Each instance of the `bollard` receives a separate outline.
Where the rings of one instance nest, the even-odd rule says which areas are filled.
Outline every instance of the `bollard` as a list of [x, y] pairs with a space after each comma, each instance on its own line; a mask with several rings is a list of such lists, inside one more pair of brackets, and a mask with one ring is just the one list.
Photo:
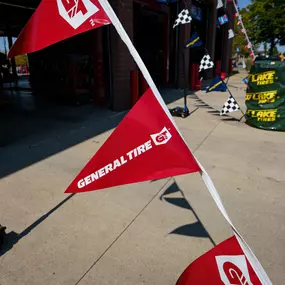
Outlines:
[[1, 225], [0, 226], [0, 249], [1, 249], [4, 243], [4, 240], [6, 233], [5, 234], [6, 227], [5, 227]]
[[216, 60], [215, 65], [216, 66], [215, 71], [215, 75], [219, 75], [221, 71], [221, 60]]
[[147, 89], [149, 88], [148, 84], [145, 79], [143, 75], [140, 73], [140, 96], [144, 94]]
[[226, 72], [221, 72], [221, 74], [220, 75], [222, 80], [225, 80], [226, 76]]
[[134, 106], [139, 99], [139, 75], [138, 71], [131, 71], [130, 80], [131, 86], [131, 106]]
[[190, 80], [190, 86], [191, 90], [200, 90], [201, 86], [201, 82], [199, 76], [199, 64], [192, 63], [191, 65]]

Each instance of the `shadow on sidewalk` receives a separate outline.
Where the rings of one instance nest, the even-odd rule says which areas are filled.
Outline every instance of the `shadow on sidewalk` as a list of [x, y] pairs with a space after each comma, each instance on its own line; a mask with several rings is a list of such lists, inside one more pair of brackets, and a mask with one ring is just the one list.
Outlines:
[[19, 234], [13, 231], [12, 231], [5, 235], [4, 239], [4, 243], [1, 249], [0, 250], [0, 257], [13, 248], [13, 247], [16, 243], [27, 235], [43, 222], [54, 212], [72, 198], [75, 194], [70, 194], [70, 195], [58, 204], [48, 212], [35, 221], [34, 223], [27, 227], [24, 231]]
[[[18, 112], [14, 110], [7, 110], [7, 112], [0, 112], [0, 155], [1, 159], [0, 168], [0, 179], [33, 164], [74, 146], [116, 127], [125, 116], [127, 112], [116, 113], [106, 109], [95, 108], [89, 105], [85, 106], [75, 107], [62, 106], [52, 107], [29, 112]], [[163, 89], [161, 93], [166, 103], [175, 101], [183, 97], [183, 90], [167, 89]]]
[[[202, 223], [194, 209], [193, 209], [188, 201], [185, 197], [184, 193], [183, 192], [179, 187], [175, 181], [173, 184], [168, 187], [160, 197], [160, 200], [165, 201], [175, 206], [191, 211], [195, 217], [197, 221], [193, 223], [189, 224], [183, 225], [177, 228], [170, 232], [170, 234], [175, 234], [187, 236], [197, 237], [208, 238], [213, 245], [213, 246], [217, 246], [216, 245], [214, 241]], [[167, 195], [177, 193], [177, 194], [182, 197], [166, 197]]]

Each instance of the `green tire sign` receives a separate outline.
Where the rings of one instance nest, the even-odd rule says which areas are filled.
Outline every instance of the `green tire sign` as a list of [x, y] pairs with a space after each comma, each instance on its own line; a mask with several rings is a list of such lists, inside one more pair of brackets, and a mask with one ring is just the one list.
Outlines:
[[277, 61], [256, 61], [252, 67], [248, 79], [248, 87], [246, 93], [245, 102], [247, 107], [246, 118], [249, 125], [259, 128], [271, 130], [285, 131], [285, 62]]

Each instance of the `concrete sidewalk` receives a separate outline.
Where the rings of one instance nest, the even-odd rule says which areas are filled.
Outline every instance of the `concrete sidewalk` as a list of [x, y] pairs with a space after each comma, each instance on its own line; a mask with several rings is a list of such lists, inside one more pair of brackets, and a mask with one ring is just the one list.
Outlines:
[[[243, 114], [241, 113], [246, 111], [245, 100], [245, 94], [247, 86], [242, 81], [248, 74], [244, 69], [240, 70], [239, 69], [239, 73], [226, 79], [225, 80], [230, 91], [238, 103], [242, 111], [237, 111], [227, 115], [233, 118], [240, 119]], [[223, 105], [227, 99], [229, 95], [229, 91], [223, 92], [213, 92], [207, 93], [203, 91], [199, 91], [195, 93], [201, 101], [211, 107], [215, 110], [218, 110], [219, 112], [215, 112], [219, 115], [219, 113]]]
[[[71, 146], [44, 158], [1, 179], [0, 222], [8, 227], [8, 234], [10, 243], [0, 255], [0, 284], [5, 285], [94, 284], [122, 284], [126, 285], [143, 284], [174, 284], [187, 265], [218, 243], [231, 236], [231, 230], [215, 206], [199, 174], [192, 174], [150, 182], [136, 184], [83, 194], [68, 196], [63, 193], [73, 178], [99, 148], [111, 133], [111, 129], [91, 137], [87, 135], [85, 141]], [[272, 280], [273, 284], [284, 284], [285, 244], [285, 210], [284, 179], [285, 157], [284, 149], [285, 139], [284, 133], [264, 131], [252, 128], [229, 117], [216, 116], [208, 104], [219, 109], [227, 97], [226, 93], [211, 93], [205, 96], [203, 92], [197, 92], [197, 96], [207, 104], [203, 104], [193, 95], [188, 96], [189, 106], [192, 111], [199, 104], [199, 109], [186, 119], [177, 118], [177, 123], [190, 148], [210, 174], [222, 198], [232, 220], [252, 248]], [[75, 129], [73, 133], [63, 136], [51, 136], [32, 148], [26, 141], [0, 149], [1, 164], [18, 163], [49, 148], [60, 148], [62, 144], [76, 136], [81, 136], [106, 123], [113, 125], [110, 121], [84, 122], [84, 128]], [[244, 87], [239, 74], [233, 77], [229, 82], [237, 88], [233, 92], [237, 98], [244, 98]], [[168, 107], [183, 106], [183, 99], [170, 103]]]

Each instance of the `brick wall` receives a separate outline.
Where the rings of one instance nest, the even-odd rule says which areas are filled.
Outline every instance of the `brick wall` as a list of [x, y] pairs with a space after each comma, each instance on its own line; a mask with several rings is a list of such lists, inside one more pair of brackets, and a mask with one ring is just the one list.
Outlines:
[[[130, 71], [136, 66], [126, 46], [120, 38], [115, 29], [112, 26], [111, 31], [111, 61], [113, 77], [113, 84], [112, 88], [113, 96], [113, 110], [118, 111], [125, 110], [131, 107], [130, 80]], [[121, 22], [126, 31], [131, 39], [133, 39], [133, 0], [111, 0], [110, 3]]]
[[[179, 88], [183, 88], [188, 86], [189, 82], [189, 65], [190, 61], [189, 56], [189, 49], [184, 49], [185, 42], [189, 39], [191, 27], [190, 23], [185, 25], [181, 25], [175, 28], [180, 30], [179, 31], [179, 41], [178, 48], [179, 58], [178, 71], [178, 75], [177, 80], [178, 78], [177, 87]], [[178, 12], [179, 14], [182, 9], [186, 8], [183, 2], [181, 2], [180, 9]], [[190, 10], [191, 12], [191, 7], [192, 1], [188, 1], [187, 6]], [[185, 75], [186, 77], [186, 83], [185, 80]], [[184, 85], [187, 84], [187, 86]]]

